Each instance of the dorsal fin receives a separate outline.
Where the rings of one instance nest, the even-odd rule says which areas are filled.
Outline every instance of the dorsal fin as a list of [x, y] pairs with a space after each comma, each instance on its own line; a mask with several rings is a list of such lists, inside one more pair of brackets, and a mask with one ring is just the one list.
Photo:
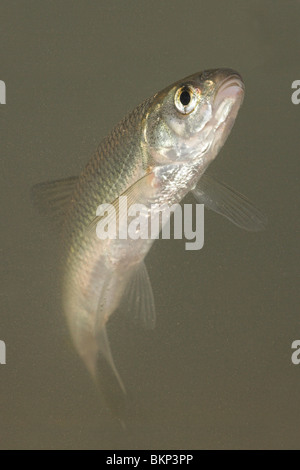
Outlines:
[[46, 182], [41, 183], [34, 186], [31, 191], [31, 197], [33, 204], [41, 215], [53, 217], [57, 219], [63, 217], [69, 206], [75, 186], [78, 180], [78, 177], [69, 177], [69, 178]]

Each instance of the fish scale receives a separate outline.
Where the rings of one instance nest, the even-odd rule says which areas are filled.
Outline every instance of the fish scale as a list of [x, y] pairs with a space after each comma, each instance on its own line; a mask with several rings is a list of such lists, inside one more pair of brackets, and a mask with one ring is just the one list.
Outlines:
[[[73, 246], [72, 256], [76, 257], [76, 247], [83, 245], [84, 241], [82, 238], [88, 224], [95, 216], [98, 205], [105, 202], [112, 202], [120, 193], [127, 189], [130, 179], [136, 167], [141, 165], [139, 152], [137, 151], [141, 130], [141, 124], [151, 100], [150, 98], [144, 102], [114, 128], [110, 135], [101, 142], [94, 155], [88, 163], [79, 180], [74, 192], [72, 208], [68, 215], [68, 222], [65, 227], [64, 240], [68, 242]], [[66, 262], [71, 263], [70, 259]]]

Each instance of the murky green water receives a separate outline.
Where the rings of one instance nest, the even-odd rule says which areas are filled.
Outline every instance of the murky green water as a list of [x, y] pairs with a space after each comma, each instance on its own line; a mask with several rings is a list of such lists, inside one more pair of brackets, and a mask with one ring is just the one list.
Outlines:
[[[4, 449], [21, 448], [177, 449], [214, 448], [300, 448], [300, 365], [291, 364], [292, 342], [300, 337], [299, 294], [299, 139], [300, 107], [291, 103], [291, 83], [299, 78], [300, 1], [185, 1], [42, 2], [36, 1], [2, 1], [0, 8], [0, 78], [7, 86], [7, 105], [0, 105], [0, 123], [2, 244], [0, 339], [6, 342], [8, 364], [0, 366], [0, 447]], [[269, 223], [266, 231], [259, 233], [243, 232], [218, 215], [205, 213], [205, 246], [200, 252], [184, 250], [184, 240], [156, 242], [147, 259], [159, 316], [156, 331], [146, 332], [127, 324], [120, 314], [112, 319], [109, 332], [116, 362], [137, 411], [124, 432], [103, 405], [86, 370], [74, 351], [61, 312], [58, 268], [60, 256], [58, 233], [36, 215], [28, 195], [32, 185], [42, 181], [78, 174], [101, 139], [124, 115], [144, 99], [179, 78], [202, 69], [222, 66], [233, 67], [243, 75], [246, 86], [246, 98], [230, 137], [211, 169], [216, 176], [245, 194], [268, 215]]]

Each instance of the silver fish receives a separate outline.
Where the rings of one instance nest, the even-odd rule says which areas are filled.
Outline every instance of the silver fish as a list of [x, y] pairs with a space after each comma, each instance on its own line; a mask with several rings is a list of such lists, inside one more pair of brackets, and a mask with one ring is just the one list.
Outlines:
[[125, 299], [129, 309], [139, 316], [140, 321], [145, 327], [153, 328], [155, 324], [155, 310], [153, 293], [144, 260], [154, 240], [111, 239], [101, 240], [96, 236], [96, 208], [103, 203], [116, 203], [121, 196], [127, 196], [128, 204], [142, 203], [148, 207], [153, 204], [170, 206], [181, 201], [188, 192], [192, 191], [197, 200], [247, 230], [260, 230], [266, 224], [263, 215], [245, 198], [225, 185], [215, 181], [204, 172], [214, 159], [227, 138], [233, 125], [244, 96], [244, 85], [241, 76], [232, 69], [216, 69], [194, 74], [174, 83], [141, 104], [122, 120], [102, 142], [79, 177], [37, 185], [33, 191], [35, 200], [44, 202], [39, 207], [62, 215], [66, 257], [64, 261], [63, 290], [64, 310], [76, 349], [94, 378], [100, 377], [104, 388], [103, 367], [112, 371], [105, 394], [109, 402], [116, 384], [125, 394], [125, 388], [113, 361], [106, 330], [107, 321]]

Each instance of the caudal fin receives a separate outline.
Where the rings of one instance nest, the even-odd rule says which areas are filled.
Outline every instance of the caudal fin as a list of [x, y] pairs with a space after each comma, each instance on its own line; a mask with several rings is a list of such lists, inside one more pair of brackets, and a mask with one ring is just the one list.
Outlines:
[[76, 344], [78, 351], [84, 362], [94, 379], [98, 389], [111, 412], [115, 417], [119, 419], [123, 426], [127, 408], [126, 391], [124, 385], [115, 365], [112, 355], [106, 328], [104, 325], [99, 332], [95, 335], [91, 332], [81, 335], [80, 344]]
[[127, 400], [125, 387], [115, 365], [111, 352], [111, 350], [106, 329], [104, 326], [98, 334], [97, 340], [99, 347], [95, 367], [95, 380], [104, 399], [111, 411], [122, 423], [126, 416], [127, 408]]

